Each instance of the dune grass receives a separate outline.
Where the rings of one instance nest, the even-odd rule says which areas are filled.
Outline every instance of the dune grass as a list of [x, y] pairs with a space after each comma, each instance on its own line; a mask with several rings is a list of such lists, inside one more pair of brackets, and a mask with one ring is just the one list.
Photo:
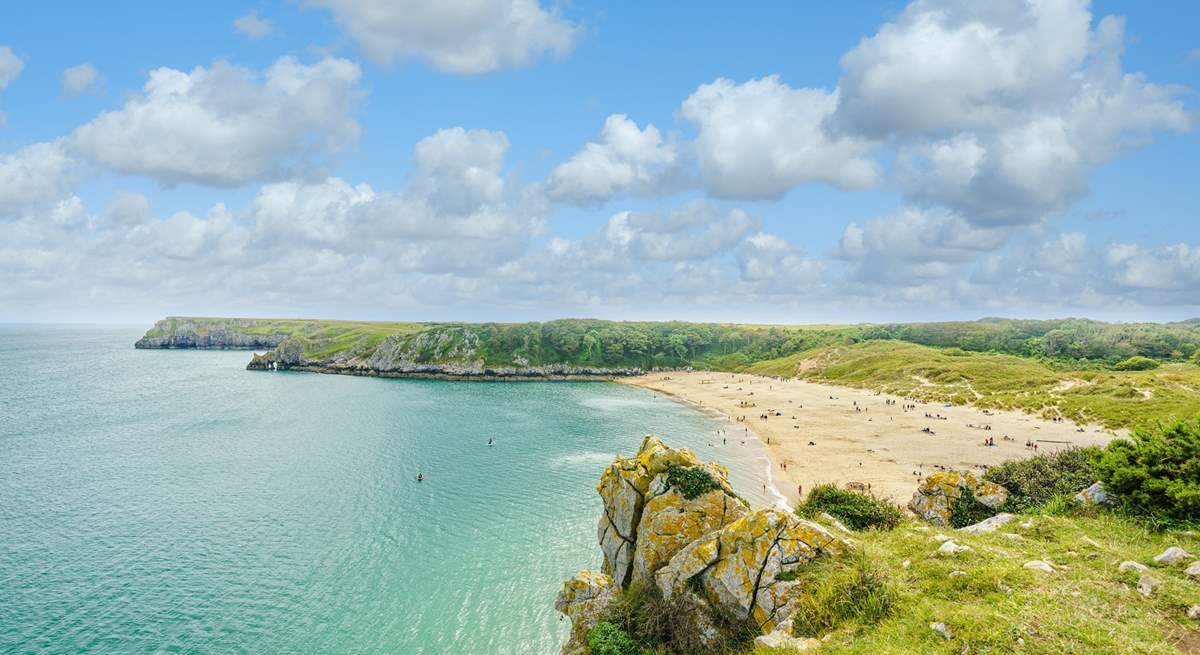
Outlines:
[[875, 390], [932, 401], [974, 405], [985, 408], [1026, 411], [1046, 418], [1061, 417], [1081, 423], [1094, 422], [1113, 429], [1133, 427], [1146, 422], [1200, 416], [1200, 367], [1190, 364], [1171, 364], [1144, 371], [1065, 370], [1036, 359], [1007, 355], [969, 352], [953, 348], [941, 349], [897, 341], [871, 341], [852, 345], [818, 348], [747, 366], [742, 372], [771, 376], [790, 377]]

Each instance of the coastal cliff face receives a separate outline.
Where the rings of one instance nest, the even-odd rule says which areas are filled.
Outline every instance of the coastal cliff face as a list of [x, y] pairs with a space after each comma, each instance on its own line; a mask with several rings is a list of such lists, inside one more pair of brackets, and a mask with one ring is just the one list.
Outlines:
[[219, 322], [185, 318], [170, 317], [156, 323], [146, 334], [134, 344], [137, 349], [262, 349], [277, 347], [288, 335], [281, 332], [258, 332], [263, 327], [253, 319], [223, 319]]
[[836, 558], [851, 546], [817, 524], [776, 509], [752, 510], [731, 489], [724, 466], [700, 462], [691, 450], [670, 448], [656, 437], [647, 436], [634, 457], [618, 457], [603, 473], [597, 488], [604, 507], [598, 526], [598, 540], [603, 556], [602, 572], [581, 571], [565, 583], [556, 600], [556, 608], [573, 621], [570, 638], [561, 651], [565, 654], [587, 653], [587, 634], [602, 620], [620, 593], [649, 588], [684, 615], [673, 619], [695, 627], [700, 642], [712, 646], [719, 642], [730, 624], [791, 645], [791, 618], [799, 586], [794, 573], [819, 558]]

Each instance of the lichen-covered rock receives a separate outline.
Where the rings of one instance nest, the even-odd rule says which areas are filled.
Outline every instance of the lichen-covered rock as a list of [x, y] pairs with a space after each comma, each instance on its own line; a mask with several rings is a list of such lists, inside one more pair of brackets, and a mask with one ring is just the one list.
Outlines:
[[750, 511], [745, 503], [732, 493], [725, 468], [715, 464], [706, 464], [701, 468], [722, 487], [689, 499], [678, 489], [669, 486], [667, 474], [659, 474], [653, 481], [648, 492], [636, 533], [631, 581], [649, 580], [680, 550], [692, 542], [740, 518]]
[[1109, 505], [1114, 503], [1115, 499], [1105, 491], [1101, 482], [1096, 482], [1074, 496], [1073, 501], [1077, 504], [1087, 507], [1099, 505]]
[[954, 504], [962, 495], [965, 490], [971, 491], [977, 501], [992, 509], [997, 509], [1007, 500], [1007, 489], [997, 484], [980, 480], [972, 473], [967, 471], [950, 471], [931, 474], [918, 488], [909, 504], [909, 508], [919, 517], [937, 526], [948, 526]]
[[561, 650], [564, 655], [580, 655], [586, 652], [586, 634], [598, 622], [613, 596], [615, 589], [612, 578], [603, 574], [585, 570], [581, 571], [565, 582], [555, 601], [555, 609], [570, 619], [572, 628], [570, 637]]
[[820, 526], [775, 509], [765, 509], [748, 514], [717, 531], [693, 542], [679, 552], [656, 575], [657, 586], [668, 599], [675, 593], [687, 593], [696, 588], [707, 602], [739, 618], [752, 619], [762, 632], [770, 632], [791, 614], [789, 604], [796, 582], [778, 579], [779, 574], [790, 571], [820, 556], [838, 554], [846, 549], [847, 545]]
[[598, 524], [598, 539], [604, 555], [603, 569], [620, 587], [626, 587], [631, 580], [637, 535], [647, 497], [653, 480], [673, 466], [693, 467], [702, 464], [692, 451], [685, 449], [672, 449], [655, 436], [647, 436], [634, 457], [617, 457], [603, 473], [596, 490], [602, 498], [603, 512]]

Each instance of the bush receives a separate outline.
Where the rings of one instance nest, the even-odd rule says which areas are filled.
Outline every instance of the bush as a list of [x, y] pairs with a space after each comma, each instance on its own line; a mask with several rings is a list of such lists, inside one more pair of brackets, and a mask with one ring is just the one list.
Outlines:
[[964, 489], [956, 502], [952, 505], [950, 515], [950, 526], [954, 528], [960, 528], [972, 525], [995, 515], [996, 511], [977, 500], [970, 489]]
[[892, 504], [869, 495], [841, 489], [832, 484], [823, 484], [812, 488], [805, 502], [796, 509], [799, 515], [811, 518], [822, 512], [828, 512], [854, 530], [877, 529], [889, 530], [895, 528], [904, 517], [899, 508]]
[[1191, 355], [1191, 362], [1197, 365], [1200, 365], [1200, 349], [1198, 349]]
[[1194, 522], [1200, 519], [1200, 419], [1162, 424], [1136, 430], [1132, 439], [1119, 439], [1110, 443], [1097, 465], [1099, 477], [1108, 492], [1116, 495], [1124, 508], [1132, 513], [1168, 522]]
[[[619, 594], [605, 611], [604, 620], [618, 627], [646, 652], [666, 652], [682, 655], [730, 652], [743, 648], [758, 634], [757, 625], [751, 620], [738, 618], [714, 611], [711, 607], [700, 602], [694, 594], [676, 592], [668, 601], [655, 585], [638, 582]], [[700, 636], [707, 627], [715, 628], [715, 634], [709, 636], [709, 643], [701, 643]]]
[[861, 552], [852, 558], [829, 562], [822, 565], [810, 565], [801, 575], [803, 582], [800, 586], [804, 591], [793, 600], [794, 608], [793, 621], [795, 634], [805, 637], [820, 637], [849, 622], [864, 626], [876, 624], [890, 614], [897, 597], [884, 573], [871, 565], [865, 554]]
[[1140, 371], [1149, 370], [1159, 367], [1159, 362], [1151, 358], [1142, 356], [1134, 356], [1117, 363], [1113, 366], [1114, 370], [1121, 371]]
[[1058, 495], [1072, 495], [1085, 488], [1097, 480], [1096, 462], [1102, 453], [1102, 449], [1093, 447], [1084, 448], [1072, 447], [1053, 454], [1040, 454], [1025, 459], [1013, 460], [991, 468], [983, 476], [985, 480], [1004, 486], [1010, 492], [1002, 511], [1013, 512], [1025, 512], [1042, 506]]
[[590, 655], [638, 655], [639, 649], [634, 641], [621, 627], [606, 621], [600, 621], [587, 633], [587, 642]]
[[690, 467], [670, 466], [667, 471], [667, 482], [669, 486], [677, 489], [686, 499], [690, 500], [709, 492], [722, 489], [721, 485], [705, 470], [701, 466]]

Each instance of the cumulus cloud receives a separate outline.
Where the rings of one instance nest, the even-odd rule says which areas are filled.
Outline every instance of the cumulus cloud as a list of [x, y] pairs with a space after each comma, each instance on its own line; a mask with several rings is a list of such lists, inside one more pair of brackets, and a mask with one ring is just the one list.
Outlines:
[[337, 23], [355, 39], [368, 57], [379, 63], [389, 64], [399, 58], [414, 57], [426, 60], [437, 69], [451, 73], [476, 74], [527, 66], [545, 51], [563, 55], [573, 49], [579, 28], [556, 13], [542, 8], [536, 0], [479, 0], [468, 3], [449, 3], [433, 0], [308, 0], [307, 5], [329, 9]]
[[678, 167], [681, 158], [673, 141], [664, 139], [656, 127], [650, 123], [642, 130], [624, 114], [614, 114], [607, 118], [597, 141], [588, 143], [570, 159], [554, 168], [546, 180], [546, 193], [551, 199], [582, 204], [600, 203], [622, 193], [630, 192], [642, 195], [654, 195], [672, 189], [672, 182], [679, 173]]
[[97, 71], [93, 65], [87, 62], [65, 69], [62, 75], [62, 84], [63, 90], [73, 95], [77, 95], [81, 94], [91, 87], [98, 80], [98, 75]]
[[953, 208], [970, 221], [983, 225], [1028, 225], [1062, 211], [1087, 194], [1089, 174], [1127, 149], [1145, 143], [1156, 130], [1187, 131], [1193, 120], [1178, 97], [1181, 89], [1149, 83], [1141, 75], [1122, 72], [1120, 61], [1124, 42], [1124, 20], [1107, 15], [1093, 27], [1087, 1], [958, 3], [941, 0], [919, 0], [844, 56], [839, 104], [831, 123], [846, 133], [891, 140], [897, 144], [896, 177], [912, 198]]
[[57, 204], [72, 199], [77, 170], [77, 163], [65, 153], [59, 142], [33, 144], [9, 154], [0, 154], [0, 222], [19, 218], [41, 211], [46, 211]]
[[1113, 278], [1117, 284], [1131, 289], [1155, 292], [1188, 292], [1194, 302], [1200, 290], [1200, 247], [1180, 243], [1153, 248], [1130, 244], [1113, 244], [1105, 250], [1105, 262], [1111, 267]]
[[2, 91], [18, 77], [24, 68], [24, 62], [7, 46], [0, 46], [0, 91]]
[[233, 22], [233, 27], [236, 32], [253, 39], [263, 38], [269, 35], [273, 32], [273, 25], [270, 20], [259, 16], [257, 10], [251, 10], [251, 11], [237, 18]]
[[261, 73], [219, 61], [187, 72], [166, 68], [152, 70], [142, 92], [131, 97], [121, 109], [104, 113], [77, 129], [66, 140], [72, 150], [95, 163], [123, 173], [147, 175], [165, 184], [188, 182], [218, 186], [234, 186], [254, 180], [307, 170], [358, 137], [359, 127], [353, 116], [358, 97], [359, 66], [344, 59], [327, 58], [309, 66], [285, 56]]
[[703, 186], [716, 197], [743, 199], [777, 199], [797, 185], [808, 182], [824, 182], [843, 189], [861, 189], [876, 184], [879, 176], [876, 164], [871, 158], [872, 143], [854, 136], [830, 136], [824, 124], [838, 105], [838, 93], [808, 88], [792, 89], [775, 75], [738, 84], [724, 78], [702, 86], [682, 103], [681, 116], [696, 126], [697, 134], [693, 145]]

